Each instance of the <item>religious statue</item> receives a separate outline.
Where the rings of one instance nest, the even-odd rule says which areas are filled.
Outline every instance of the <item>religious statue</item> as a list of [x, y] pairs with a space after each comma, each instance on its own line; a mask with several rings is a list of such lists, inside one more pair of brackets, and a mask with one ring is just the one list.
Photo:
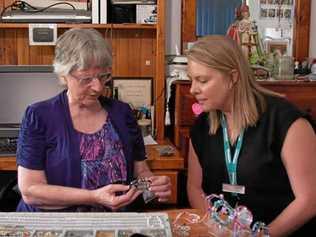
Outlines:
[[249, 7], [244, 0], [240, 7], [235, 10], [235, 15], [236, 19], [230, 26], [227, 31], [227, 35], [236, 41], [241, 45], [243, 53], [251, 64], [263, 64], [264, 58], [261, 45], [260, 40], [258, 36], [258, 31], [256, 23], [250, 19], [250, 14]]

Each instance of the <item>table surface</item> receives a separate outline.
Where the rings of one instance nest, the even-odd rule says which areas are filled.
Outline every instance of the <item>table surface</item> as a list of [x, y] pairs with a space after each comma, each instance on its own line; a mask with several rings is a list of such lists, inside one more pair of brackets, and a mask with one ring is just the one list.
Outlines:
[[[194, 209], [176, 209], [172, 210], [168, 210], [167, 212], [170, 219], [170, 222], [174, 237], [175, 236], [181, 236], [181, 233], [176, 232], [176, 226], [179, 225], [185, 225], [189, 227], [190, 228], [188, 236], [193, 237], [198, 237], [215, 236], [208, 232], [209, 231], [208, 227], [202, 222], [201, 221], [205, 215], [200, 210]], [[196, 223], [192, 223], [192, 217], [189, 216], [193, 214], [195, 216], [196, 214], [199, 218], [199, 221]], [[176, 222], [175, 224], [175, 221], [178, 215], [179, 216], [180, 216]]]
[[[102, 228], [105, 230], [116, 230], [116, 226], [123, 229], [127, 227], [130, 228], [130, 218], [133, 219], [132, 223], [139, 223], [134, 227], [138, 228], [142, 228], [142, 225], [148, 225], [143, 223], [143, 218], [147, 216], [160, 216], [162, 217], [168, 215], [171, 229], [172, 231], [172, 236], [177, 237], [182, 237], [186, 236], [195, 237], [217, 236], [225, 237], [232, 236], [231, 233], [227, 233], [215, 234], [217, 228], [213, 225], [209, 226], [206, 223], [209, 217], [199, 210], [195, 209], [175, 209], [171, 210], [159, 210], [154, 212], [158, 213], [153, 215], [152, 211], [140, 213], [61, 213], [29, 213], [0, 213], [0, 233], [1, 231], [1, 223], [10, 226], [15, 223], [15, 219], [19, 219], [19, 223], [26, 227], [27, 229], [36, 230], [41, 230], [45, 225], [47, 230], [59, 230], [69, 230], [70, 225], [72, 230], [88, 230]], [[187, 232], [179, 231], [179, 226], [187, 228]], [[61, 224], [62, 228], [54, 226], [61, 221], [67, 221]], [[94, 224], [90, 225], [92, 220]], [[242, 235], [246, 237], [251, 235]], [[157, 223], [155, 225], [157, 229]], [[164, 228], [168, 228], [166, 225]]]

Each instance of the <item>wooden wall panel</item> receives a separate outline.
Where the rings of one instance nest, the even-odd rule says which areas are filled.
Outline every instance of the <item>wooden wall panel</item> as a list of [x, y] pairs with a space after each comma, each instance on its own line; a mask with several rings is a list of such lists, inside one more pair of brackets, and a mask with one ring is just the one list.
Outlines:
[[16, 54], [17, 56], [16, 41], [16, 30], [14, 29], [6, 29], [4, 32], [4, 41], [3, 39], [4, 52], [2, 56], [3, 56], [4, 60], [4, 64], [12, 65], [16, 65], [17, 63], [17, 59]]
[[54, 53], [54, 47], [52, 46], [43, 46], [42, 45], [40, 54], [41, 56], [41, 64], [47, 65], [51, 65], [53, 63]]
[[2, 30], [0, 30], [0, 65], [1, 65], [5, 64], [4, 59], [5, 58], [4, 55], [5, 46], [4, 42], [5, 44], [5, 40], [4, 31]]
[[12, 4], [15, 0], [3, 0], [1, 1], [3, 4], [3, 8]]
[[[112, 43], [113, 51], [113, 72], [115, 76], [128, 77], [153, 77], [155, 74], [155, 58], [156, 54], [155, 45], [155, 31], [149, 30], [140, 30], [130, 29], [126, 30], [100, 29], [99, 31]], [[53, 60], [54, 50], [54, 46], [29, 46], [28, 29], [24, 28], [14, 29], [2, 28], [0, 31], [0, 63], [6, 65], [45, 65], [52, 64]], [[61, 35], [66, 29], [58, 29], [58, 35]], [[147, 60], [150, 65], [145, 65]]]
[[17, 56], [16, 54], [17, 60], [17, 64], [20, 65], [27, 65], [29, 62], [29, 58], [30, 54], [29, 51], [29, 47], [28, 40], [25, 39], [28, 39], [28, 30], [26, 29], [22, 29], [24, 30], [17, 30], [17, 36], [16, 34], [17, 40]]
[[166, 0], [158, 0], [158, 18], [159, 20], [157, 24], [156, 37], [156, 50], [157, 48], [156, 57], [156, 63], [155, 70], [156, 68], [155, 89], [155, 99], [154, 103], [155, 109], [155, 117], [156, 139], [160, 140], [164, 138], [164, 131], [165, 127], [164, 125], [165, 119], [164, 115], [165, 115], [165, 60], [165, 39], [166, 33], [165, 35], [166, 13]]
[[1, 13], [3, 9], [7, 6], [11, 5], [15, 0], [0, 0], [0, 11]]
[[113, 53], [115, 61], [114, 68], [113, 67], [116, 76], [133, 76], [140, 75], [140, 59], [139, 54], [141, 45], [140, 44], [139, 35], [138, 31], [120, 30], [114, 32], [113, 43], [114, 49]]
[[197, 39], [196, 34], [196, 0], [183, 0], [182, 3], [182, 27], [181, 25], [182, 31], [182, 44], [183, 42], [182, 48], [186, 48], [186, 46], [187, 42], [191, 42], [196, 40]]
[[302, 60], [309, 56], [309, 48], [310, 30], [311, 8], [311, 0], [296, 0], [295, 21], [294, 25], [293, 38], [293, 56], [298, 60]]
[[141, 45], [140, 52], [140, 61], [141, 65], [140, 70], [140, 75], [151, 77], [156, 73], [154, 73], [155, 65], [155, 59], [156, 53], [154, 41], [154, 36], [152, 31], [142, 31], [141, 34], [140, 41]]
[[154, 49], [153, 40], [154, 35], [151, 31], [133, 30], [116, 30], [112, 32], [113, 35], [111, 39], [112, 43], [113, 51], [113, 71], [115, 76], [128, 77], [139, 76], [148, 77], [154, 75], [154, 68], [152, 63], [150, 65], [146, 65], [146, 60], [153, 62], [154, 60], [153, 47]]
[[[41, 47], [43, 46], [30, 46], [29, 49], [30, 53], [29, 60], [29, 64], [32, 65], [39, 65], [43, 64], [41, 58], [42, 60], [41, 53]], [[19, 58], [19, 55], [18, 56]]]

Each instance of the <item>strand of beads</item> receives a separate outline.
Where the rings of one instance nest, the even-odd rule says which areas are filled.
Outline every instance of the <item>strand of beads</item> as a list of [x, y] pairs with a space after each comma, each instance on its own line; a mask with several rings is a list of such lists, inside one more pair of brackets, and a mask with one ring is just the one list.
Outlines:
[[228, 202], [224, 200], [224, 196], [221, 194], [219, 195], [213, 194], [206, 197], [206, 200], [208, 204], [208, 209], [210, 218], [207, 223], [211, 230], [213, 235], [220, 236], [230, 236], [237, 237], [241, 236], [264, 237], [269, 237], [269, 231], [267, 226], [262, 222], [255, 222], [252, 228], [250, 228], [253, 221], [253, 216], [251, 212], [247, 207], [240, 205], [233, 209]]

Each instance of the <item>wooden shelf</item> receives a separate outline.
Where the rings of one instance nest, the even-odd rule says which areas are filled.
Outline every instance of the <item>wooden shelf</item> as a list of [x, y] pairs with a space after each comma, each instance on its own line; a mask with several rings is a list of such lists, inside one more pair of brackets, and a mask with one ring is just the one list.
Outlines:
[[14, 157], [0, 157], [0, 170], [3, 171], [12, 171], [16, 170], [16, 158]]
[[[97, 24], [81, 23], [57, 24], [58, 30], [58, 35], [60, 35], [65, 31], [74, 27], [91, 28], [97, 29], [105, 38], [109, 39], [112, 46], [113, 54], [113, 73], [118, 76], [123, 77], [153, 77], [153, 97], [156, 98], [155, 103], [155, 134], [157, 139], [164, 139], [164, 126], [165, 96], [164, 92], [165, 84], [165, 39], [166, 7], [166, 0], [157, 0], [157, 20], [156, 24], [135, 24], [131, 23], [113, 24]], [[29, 44], [28, 23], [8, 23], [2, 22], [0, 25], [0, 65], [51, 65], [54, 57], [54, 46], [34, 46]], [[0, 0], [0, 12], [6, 6], [15, 0]]]
[[[146, 30], [146, 29], [150, 30], [154, 30], [157, 28], [155, 24], [141, 24], [125, 23], [123, 24], [57, 24], [58, 29], [59, 28], [71, 28], [75, 27], [86, 28], [108, 29], [135, 29]], [[26, 23], [0, 23], [0, 28], [5, 29], [15, 29], [28, 28], [30, 24]]]

